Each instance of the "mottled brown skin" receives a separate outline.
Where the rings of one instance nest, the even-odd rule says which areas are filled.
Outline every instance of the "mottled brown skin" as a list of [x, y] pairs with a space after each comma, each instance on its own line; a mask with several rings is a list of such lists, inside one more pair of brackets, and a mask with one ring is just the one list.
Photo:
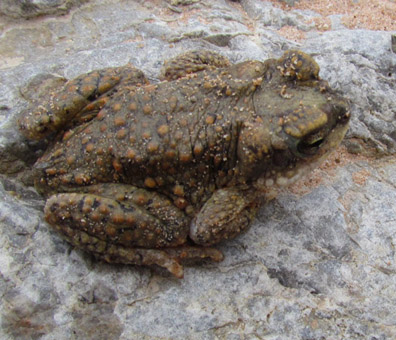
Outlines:
[[249, 61], [231, 66], [227, 59], [213, 52], [188, 52], [167, 63], [162, 73], [165, 80], [156, 84], [149, 84], [140, 71], [130, 66], [95, 71], [70, 81], [60, 90], [49, 95], [35, 110], [25, 113], [19, 121], [21, 131], [30, 139], [55, 138], [53, 144], [34, 166], [37, 190], [49, 197], [45, 209], [45, 219], [74, 245], [108, 262], [148, 265], [156, 264], [166, 268], [177, 277], [184, 275], [181, 260], [207, 257], [219, 262], [223, 254], [209, 246], [233, 237], [245, 230], [254, 216], [260, 196], [275, 185], [287, 185], [314, 167], [337, 146], [345, 134], [349, 119], [348, 104], [318, 77], [319, 67], [311, 57], [301, 51], [287, 51], [279, 60]]

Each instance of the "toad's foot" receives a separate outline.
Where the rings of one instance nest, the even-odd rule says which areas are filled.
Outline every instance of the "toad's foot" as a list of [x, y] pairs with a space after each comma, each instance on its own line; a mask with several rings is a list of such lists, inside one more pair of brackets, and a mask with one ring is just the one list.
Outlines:
[[56, 91], [41, 99], [41, 102], [31, 103], [35, 106], [35, 110], [28, 109], [22, 116], [18, 123], [21, 131], [27, 138], [37, 140], [45, 138], [52, 133], [78, 125], [82, 122], [90, 121], [108, 101], [110, 97], [119, 86], [126, 87], [132, 87], [147, 83], [145, 76], [141, 71], [131, 66], [127, 66], [103, 69], [84, 74], [76, 78], [65, 83], [63, 87]]
[[[83, 232], [79, 231], [75, 231], [67, 235], [68, 230], [58, 229], [69, 243], [73, 244], [80, 248], [87, 250], [98, 259], [108, 263], [128, 264], [149, 266], [156, 265], [166, 269], [173, 275], [178, 278], [183, 278], [184, 274], [184, 269], [181, 262], [189, 260], [209, 259], [218, 262], [223, 260], [223, 254], [217, 249], [209, 247], [203, 247], [183, 246], [175, 248], [165, 248], [162, 250], [156, 249], [134, 248], [127, 248], [122, 246], [111, 244], [106, 244], [102, 241]], [[81, 244], [88, 243], [87, 247]]]
[[229, 60], [225, 57], [215, 52], [206, 50], [200, 51], [190, 51], [176, 57], [165, 62], [163, 67], [161, 71], [161, 79], [167, 80], [169, 81], [184, 77], [190, 74], [205, 70], [212, 70], [216, 68], [221, 68], [230, 66]]
[[183, 246], [175, 248], [165, 248], [162, 250], [154, 249], [132, 248], [128, 248], [116, 246], [113, 245], [107, 249], [106, 254], [94, 254], [96, 257], [109, 263], [117, 263], [141, 265], [157, 265], [166, 269], [177, 278], [183, 278], [184, 272], [181, 262], [190, 260], [209, 259], [213, 261], [218, 262], [223, 260], [223, 254], [217, 249], [209, 247], [203, 247]]

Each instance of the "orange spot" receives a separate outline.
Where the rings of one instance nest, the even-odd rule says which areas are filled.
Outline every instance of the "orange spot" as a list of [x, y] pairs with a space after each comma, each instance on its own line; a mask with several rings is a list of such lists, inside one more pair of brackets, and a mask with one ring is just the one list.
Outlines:
[[124, 117], [115, 117], [114, 120], [114, 124], [117, 126], [124, 126], [126, 123], [126, 121]]
[[123, 106], [119, 103], [115, 103], [112, 107], [113, 111], [120, 111], [122, 107]]
[[83, 145], [88, 143], [90, 140], [90, 138], [86, 136], [82, 138], [81, 141], [81, 142]]
[[182, 153], [179, 155], [179, 159], [182, 163], [186, 163], [192, 160], [192, 155], [189, 153]]
[[81, 91], [83, 92], [84, 96], [86, 96], [90, 94], [95, 91], [95, 86], [94, 86], [90, 84], [86, 84], [81, 87]]
[[82, 185], [89, 182], [90, 178], [88, 175], [84, 174], [77, 174], [74, 176], [74, 180], [76, 184], [81, 185]]
[[135, 218], [133, 214], [131, 213], [130, 213], [125, 216], [125, 220], [127, 224], [132, 225], [135, 223]]
[[53, 154], [54, 157], [58, 157], [62, 155], [64, 152], [64, 150], [62, 149], [57, 149]]
[[136, 151], [132, 149], [128, 149], [126, 155], [127, 158], [130, 159], [134, 159], [136, 155]]
[[116, 171], [116, 172], [120, 172], [118, 173], [122, 172], [123, 168], [122, 165], [119, 160], [115, 159], [114, 159], [112, 163], [113, 167]]
[[94, 202], [92, 197], [89, 197], [89, 196], [85, 198], [84, 202], [87, 204], [91, 205], [92, 207], [93, 202]]
[[159, 146], [157, 142], [149, 142], [147, 146], [147, 149], [149, 153], [155, 153], [157, 150], [158, 152]]
[[105, 231], [107, 235], [111, 237], [115, 237], [117, 234], [117, 229], [115, 227], [111, 226], [106, 226]]
[[93, 211], [90, 215], [90, 217], [93, 221], [97, 222], [101, 220], [102, 218], [102, 217], [97, 211]]
[[65, 175], [67, 176], [62, 176], [61, 179], [62, 184], [69, 184], [71, 181], [71, 175]]
[[111, 221], [116, 224], [120, 224], [123, 223], [125, 219], [124, 218], [124, 214], [123, 216], [122, 212], [117, 212], [113, 213], [111, 217]]
[[57, 173], [57, 169], [53, 168], [48, 168], [50, 169], [46, 169], [47, 176], [48, 175], [52, 176], [55, 175]]
[[149, 114], [152, 112], [152, 108], [151, 105], [147, 104], [143, 107], [143, 110], [144, 114], [148, 115]]
[[85, 148], [87, 152], [90, 152], [94, 150], [94, 144], [92, 143], [88, 143], [90, 144], [87, 144], [86, 148]]
[[144, 185], [149, 188], [155, 188], [157, 184], [155, 180], [156, 179], [150, 178], [152, 177], [147, 177], [144, 182]]
[[133, 102], [129, 104], [129, 109], [132, 111], [136, 111], [137, 109], [137, 104], [134, 102]]
[[66, 160], [67, 164], [70, 165], [71, 165], [75, 162], [76, 158], [74, 155], [71, 155], [67, 157]]
[[219, 166], [222, 161], [223, 157], [219, 155], [215, 155], [214, 160], [214, 162], [215, 166]]
[[73, 132], [69, 131], [68, 131], [64, 133], [62, 140], [65, 141], [69, 140], [70, 138], [73, 134]]
[[86, 214], [87, 213], [88, 213], [92, 210], [92, 206], [87, 204], [85, 203], [87, 202], [85, 202], [82, 208], [82, 212]]
[[138, 194], [134, 197], [134, 199], [135, 203], [139, 205], [144, 205], [146, 204], [148, 200], [147, 195], [143, 194], [145, 193], [140, 193]]
[[97, 155], [101, 155], [104, 154], [105, 150], [104, 151], [103, 147], [98, 147], [96, 151]]
[[98, 120], [103, 120], [105, 118], [106, 114], [105, 110], [100, 110], [96, 117]]
[[106, 92], [112, 88], [112, 87], [111, 83], [107, 82], [104, 82], [99, 85], [98, 90], [101, 94], [102, 93]]
[[100, 127], [100, 131], [103, 132], [105, 132], [107, 129], [107, 125], [106, 124], [102, 124]]
[[92, 132], [92, 131], [91, 127], [88, 127], [86, 128], [82, 131], [86, 134], [91, 134]]
[[173, 96], [169, 99], [169, 104], [171, 109], [174, 110], [176, 108], [178, 100], [177, 97]]
[[78, 88], [77, 87], [74, 83], [72, 84], [67, 87], [67, 91], [71, 93], [73, 93], [77, 92]]
[[177, 131], [174, 135], [174, 139], [177, 141], [181, 140], [183, 136], [183, 135], [182, 131]]
[[214, 122], [214, 117], [212, 116], [207, 116], [205, 120], [205, 122], [209, 125], [213, 124]]
[[142, 133], [142, 137], [145, 139], [147, 139], [151, 138], [151, 132], [149, 131], [145, 131]]
[[193, 151], [195, 156], [198, 156], [202, 154], [203, 150], [203, 146], [200, 144], [196, 144], [194, 147]]
[[169, 126], [164, 124], [165, 125], [161, 125], [157, 130], [158, 133], [161, 137], [165, 135], [169, 132]]
[[177, 198], [174, 203], [175, 203], [176, 207], [178, 207], [180, 209], [185, 209], [188, 204], [187, 200], [183, 198]]
[[203, 86], [205, 90], [206, 89], [211, 89], [212, 88], [212, 84], [208, 81], [206, 81]]
[[102, 203], [99, 207], [98, 209], [100, 213], [106, 215], [110, 213], [109, 206], [108, 208], [107, 204]]
[[165, 153], [165, 157], [168, 159], [174, 159], [176, 155], [176, 152], [173, 150], [167, 150]]
[[124, 128], [120, 129], [116, 134], [116, 138], [121, 139], [125, 138], [126, 134], [127, 134], [127, 130]]
[[124, 198], [126, 198], [124, 193], [116, 193], [115, 191], [115, 199], [118, 201], [122, 201], [126, 199]]
[[184, 187], [181, 185], [175, 185], [173, 188], [173, 193], [177, 196], [184, 196], [185, 192], [184, 191]]

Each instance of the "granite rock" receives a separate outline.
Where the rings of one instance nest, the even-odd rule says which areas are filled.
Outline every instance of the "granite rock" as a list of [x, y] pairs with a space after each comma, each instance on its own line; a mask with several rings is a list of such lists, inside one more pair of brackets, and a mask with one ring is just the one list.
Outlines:
[[[72, 8], [67, 16], [38, 18], [23, 23], [11, 20], [0, 23], [0, 158], [0, 293], [0, 339], [6, 339], [307, 339], [396, 339], [394, 311], [396, 307], [396, 204], [396, 132], [394, 99], [396, 95], [396, 56], [391, 50], [391, 32], [346, 29], [339, 25], [326, 32], [318, 32], [308, 21], [319, 14], [308, 11], [283, 11], [264, 1], [243, 0], [238, 3], [224, 0], [200, 1], [186, 5], [172, 4], [168, 1], [92, 0], [83, 6]], [[184, 280], [177, 280], [157, 268], [106, 265], [71, 247], [46, 225], [42, 218], [43, 200], [29, 184], [29, 168], [45, 147], [45, 143], [26, 142], [17, 131], [15, 120], [39, 82], [45, 81], [54, 84], [97, 68], [123, 65], [129, 62], [143, 70], [152, 82], [157, 81], [162, 61], [187, 50], [204, 48], [218, 51], [234, 62], [250, 59], [264, 60], [270, 57], [279, 57], [286, 48], [298, 48], [314, 55], [321, 68], [321, 75], [352, 102], [351, 128], [341, 150], [307, 180], [279, 193], [277, 198], [263, 205], [250, 230], [236, 239], [219, 245], [225, 256], [224, 262], [192, 264], [186, 268]], [[288, 40], [277, 31], [286, 25], [305, 31], [306, 39], [299, 42]], [[2, 1], [3, 6], [24, 3]], [[70, 3], [41, 1], [50, 4]]]

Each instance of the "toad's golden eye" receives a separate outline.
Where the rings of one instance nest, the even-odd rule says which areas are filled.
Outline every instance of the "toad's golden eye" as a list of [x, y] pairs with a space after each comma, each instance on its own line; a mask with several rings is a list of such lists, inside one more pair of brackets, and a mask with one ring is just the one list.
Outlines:
[[297, 146], [297, 150], [303, 155], [314, 155], [320, 147], [323, 142], [324, 142], [325, 138], [324, 133], [322, 132], [318, 132], [316, 133], [308, 136], [299, 142]]

